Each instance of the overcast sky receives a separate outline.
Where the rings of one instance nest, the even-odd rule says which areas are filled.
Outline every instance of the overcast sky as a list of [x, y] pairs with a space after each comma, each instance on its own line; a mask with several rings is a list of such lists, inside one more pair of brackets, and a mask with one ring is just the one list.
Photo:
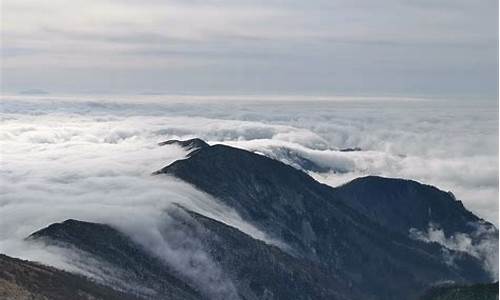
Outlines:
[[2, 89], [4, 93], [40, 88], [55, 93], [165, 93], [214, 94], [413, 95], [496, 97], [498, 80], [498, 0], [492, 0], [316, 0], [310, 1], [284, 0], [143, 0], [2, 0]]

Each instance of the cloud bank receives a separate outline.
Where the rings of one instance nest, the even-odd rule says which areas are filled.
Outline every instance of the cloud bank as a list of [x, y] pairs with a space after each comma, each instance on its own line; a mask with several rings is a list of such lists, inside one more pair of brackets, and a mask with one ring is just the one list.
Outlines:
[[[99, 98], [83, 99], [47, 97], [42, 98], [2, 98], [0, 192], [0, 252], [82, 272], [91, 272], [62, 259], [58, 249], [28, 247], [23, 241], [26, 236], [50, 224], [71, 218], [86, 221], [110, 224], [129, 235], [139, 243], [153, 245], [157, 255], [180, 270], [185, 269], [178, 248], [164, 239], [158, 239], [169, 220], [164, 212], [175, 203], [239, 229], [258, 239], [284, 247], [279, 241], [272, 240], [215, 199], [174, 178], [167, 176], [149, 176], [152, 172], [186, 155], [185, 151], [177, 147], [158, 147], [156, 143], [169, 139], [200, 137], [211, 143], [223, 143], [261, 153], [298, 167], [293, 157], [304, 158], [321, 167], [322, 171], [306, 170], [319, 181], [335, 186], [357, 177], [370, 174], [413, 179], [450, 190], [472, 211], [489, 221], [498, 223], [498, 115], [489, 104], [450, 103], [419, 100], [400, 102], [378, 100], [314, 102], [261, 102], [200, 100], [183, 101], [145, 101]], [[192, 238], [193, 257], [201, 257], [200, 270], [186, 269], [185, 274], [201, 285], [208, 281], [224, 280]], [[467, 237], [458, 235], [454, 241], [442, 242], [453, 250], [454, 244], [467, 246]], [[430, 241], [440, 234], [438, 228], [425, 235]], [[350, 147], [360, 147], [363, 151], [343, 152], [338, 150]], [[228, 289], [222, 292], [231, 292], [231, 283], [227, 282]], [[481, 256], [483, 252], [472, 253]]]
[[[4, 141], [15, 143], [5, 148], [3, 156], [19, 152], [15, 147], [26, 149], [48, 146], [50, 142], [64, 142], [66, 146], [76, 144], [74, 155], [78, 156], [78, 143], [93, 142], [97, 157], [111, 150], [121, 152], [120, 146], [127, 145], [137, 150], [136, 156], [145, 155], [138, 152], [145, 148], [153, 152], [156, 143], [171, 138], [200, 137], [212, 143], [222, 142], [262, 153], [289, 162], [282, 156], [283, 148], [307, 158], [324, 168], [344, 172], [312, 174], [316, 179], [332, 185], [341, 184], [355, 177], [369, 174], [414, 179], [452, 191], [469, 209], [492, 222], [498, 223], [498, 108], [496, 104], [485, 102], [430, 101], [422, 100], [405, 101], [363, 100], [355, 101], [301, 102], [299, 97], [295, 102], [263, 102], [253, 98], [251, 102], [222, 100], [212, 97], [206, 99], [169, 96], [141, 97], [137, 99], [116, 96], [109, 98], [104, 97], [78, 98], [46, 98], [42, 101], [37, 98], [3, 98], [4, 126], [8, 126], [2, 132]], [[149, 171], [163, 166], [159, 156], [149, 164]], [[336, 149], [362, 147], [362, 152], [338, 152]], [[13, 157], [4, 161], [5, 165], [19, 159]], [[70, 148], [62, 159], [73, 154]], [[33, 158], [39, 153], [32, 150]], [[107, 165], [114, 161], [109, 159]]]

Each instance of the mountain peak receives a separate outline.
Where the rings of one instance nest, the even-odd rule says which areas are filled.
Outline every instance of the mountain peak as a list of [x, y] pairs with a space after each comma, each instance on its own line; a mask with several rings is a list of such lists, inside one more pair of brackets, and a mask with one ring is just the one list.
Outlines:
[[368, 176], [355, 179], [335, 189], [337, 196], [354, 209], [361, 212], [386, 227], [406, 234], [412, 227], [426, 232], [430, 223], [439, 224], [447, 237], [457, 232], [468, 233], [475, 229], [468, 224], [480, 221], [480, 219], [464, 207], [460, 201], [456, 200], [452, 193], [443, 191], [433, 186], [423, 184], [413, 180], [390, 178], [375, 176]]
[[192, 138], [194, 139], [183, 140], [179, 140], [173, 139], [158, 143], [159, 146], [170, 145], [177, 145], [187, 150], [194, 150], [209, 147], [209, 144], [207, 143], [203, 140], [198, 138]]

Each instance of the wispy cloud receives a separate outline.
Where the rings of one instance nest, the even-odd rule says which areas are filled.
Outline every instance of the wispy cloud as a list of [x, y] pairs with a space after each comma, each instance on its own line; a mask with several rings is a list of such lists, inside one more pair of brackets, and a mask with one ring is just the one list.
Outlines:
[[[498, 265], [499, 261], [498, 244], [498, 237], [494, 228], [484, 224], [469, 224], [476, 229], [471, 234], [462, 233], [456, 233], [450, 237], [446, 237], [443, 231], [438, 224], [430, 224], [426, 232], [422, 232], [415, 229], [410, 230], [410, 237], [427, 242], [435, 242], [440, 244], [451, 250], [464, 252], [480, 260], [483, 264], [484, 269], [490, 272], [492, 280], [498, 280]], [[444, 255], [446, 260], [451, 264], [453, 264], [455, 258], [453, 254], [445, 251]]]

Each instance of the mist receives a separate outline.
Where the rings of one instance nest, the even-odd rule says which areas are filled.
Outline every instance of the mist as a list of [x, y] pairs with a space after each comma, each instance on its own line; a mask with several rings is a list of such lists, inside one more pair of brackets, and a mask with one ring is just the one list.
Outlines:
[[[422, 232], [414, 228], [410, 229], [410, 236], [415, 239], [427, 242], [434, 242], [442, 245], [449, 249], [467, 253], [472, 256], [480, 260], [483, 264], [484, 269], [489, 271], [492, 281], [498, 280], [498, 267], [499, 263], [498, 244], [498, 237], [495, 232], [495, 229], [485, 224], [469, 224], [476, 229], [469, 234], [461, 233], [457, 233], [447, 238], [442, 229], [437, 224], [429, 224], [427, 231]], [[443, 253], [445, 261], [452, 265], [455, 258], [451, 253]]]

